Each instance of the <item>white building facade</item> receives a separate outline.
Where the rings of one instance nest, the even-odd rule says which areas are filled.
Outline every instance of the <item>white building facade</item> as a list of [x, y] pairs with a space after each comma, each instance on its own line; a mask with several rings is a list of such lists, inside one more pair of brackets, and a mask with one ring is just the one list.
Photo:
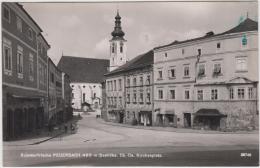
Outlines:
[[203, 37], [185, 41], [177, 41], [165, 46], [155, 48], [154, 53], [154, 108], [155, 112], [153, 117], [155, 122], [159, 125], [171, 125], [177, 127], [190, 127], [202, 129], [220, 129], [224, 130], [231, 129], [253, 129], [258, 127], [257, 93], [258, 81], [258, 39], [257, 22], [247, 19], [236, 27], [226, 32], [216, 35], [212, 32], [208, 33]]

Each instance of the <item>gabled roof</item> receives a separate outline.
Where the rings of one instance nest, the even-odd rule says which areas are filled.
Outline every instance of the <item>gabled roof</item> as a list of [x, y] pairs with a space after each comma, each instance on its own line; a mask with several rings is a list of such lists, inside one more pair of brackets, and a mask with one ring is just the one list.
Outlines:
[[256, 82], [257, 81], [253, 81], [245, 77], [235, 77], [231, 79], [226, 82], [228, 84], [247, 84]]
[[194, 41], [201, 40], [214, 37], [223, 35], [228, 34], [243, 32], [252, 31], [257, 31], [258, 29], [258, 22], [252, 20], [248, 18], [247, 18], [237, 26], [227, 31], [223, 32], [224, 33], [215, 34], [211, 31], [205, 34], [207, 35], [200, 37], [186, 40], [182, 41], [178, 41], [176, 40], [173, 42], [169, 44], [161, 46], [156, 47], [153, 49], [158, 49], [170, 46], [181, 44]]
[[132, 71], [130, 70], [142, 68], [153, 64], [154, 57], [153, 56], [154, 53], [153, 50], [151, 50], [134, 58], [128, 62], [116, 69], [104, 75], [107, 76], [118, 73], [123, 72]]
[[86, 58], [69, 56], [62, 56], [57, 66], [61, 70], [70, 76], [71, 83], [72, 82], [92, 83], [99, 83], [103, 82], [104, 74], [107, 73], [107, 69], [109, 65], [109, 60], [103, 59]]

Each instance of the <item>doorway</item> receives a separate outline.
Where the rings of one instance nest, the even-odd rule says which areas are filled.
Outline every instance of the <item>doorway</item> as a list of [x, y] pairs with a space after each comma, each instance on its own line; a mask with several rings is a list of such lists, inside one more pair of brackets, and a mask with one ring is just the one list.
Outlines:
[[184, 127], [187, 128], [191, 128], [191, 113], [184, 113]]

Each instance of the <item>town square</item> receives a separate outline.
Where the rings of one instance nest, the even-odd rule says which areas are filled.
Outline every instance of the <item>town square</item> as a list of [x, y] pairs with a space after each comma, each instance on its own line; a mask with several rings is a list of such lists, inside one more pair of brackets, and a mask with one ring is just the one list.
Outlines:
[[2, 2], [2, 104], [3, 166], [9, 167], [32, 166], [199, 166], [259, 166], [259, 123], [258, 84], [259, 78], [258, 61], [258, 1], [222, 2], [209, 1], [205, 2], [170, 1], [166, 2], [114, 2], [69, 2], [63, 3], [37, 2]]

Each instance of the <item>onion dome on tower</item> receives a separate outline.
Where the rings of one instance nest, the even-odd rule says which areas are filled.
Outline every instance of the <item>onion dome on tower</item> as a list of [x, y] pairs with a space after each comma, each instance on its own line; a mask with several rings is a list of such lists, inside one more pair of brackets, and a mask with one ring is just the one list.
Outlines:
[[112, 40], [115, 40], [120, 39], [124, 40], [123, 36], [126, 34], [122, 31], [121, 24], [121, 18], [118, 11], [117, 10], [117, 14], [115, 18], [115, 24], [114, 31], [110, 34], [113, 36]]

